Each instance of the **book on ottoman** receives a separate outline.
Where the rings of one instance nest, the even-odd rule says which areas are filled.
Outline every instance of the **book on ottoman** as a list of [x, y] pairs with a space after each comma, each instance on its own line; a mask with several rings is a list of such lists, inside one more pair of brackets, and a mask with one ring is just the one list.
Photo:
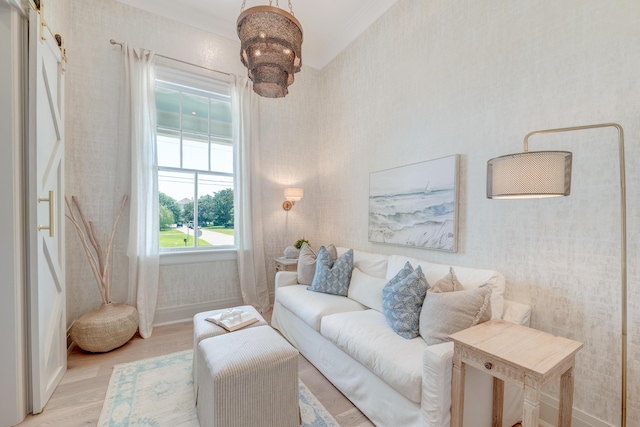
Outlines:
[[248, 326], [258, 321], [258, 319], [250, 313], [235, 309], [230, 309], [218, 314], [206, 318], [206, 320], [211, 322], [231, 332]]

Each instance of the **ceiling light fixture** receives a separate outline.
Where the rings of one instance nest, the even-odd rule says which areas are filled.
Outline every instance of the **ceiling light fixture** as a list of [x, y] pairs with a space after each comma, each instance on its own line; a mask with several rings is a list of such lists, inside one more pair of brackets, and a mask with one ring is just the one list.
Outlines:
[[241, 60], [248, 70], [248, 77], [253, 81], [253, 89], [258, 95], [269, 98], [278, 98], [286, 96], [288, 92], [288, 86], [294, 82], [294, 73], [299, 72], [301, 68], [301, 47], [303, 39], [303, 34], [301, 24], [294, 16], [290, 0], [288, 2], [290, 13], [279, 8], [278, 0], [274, 8], [271, 0], [268, 6], [257, 6], [244, 10], [246, 1], [244, 0], [241, 9], [241, 13], [237, 21], [237, 32], [241, 42]]

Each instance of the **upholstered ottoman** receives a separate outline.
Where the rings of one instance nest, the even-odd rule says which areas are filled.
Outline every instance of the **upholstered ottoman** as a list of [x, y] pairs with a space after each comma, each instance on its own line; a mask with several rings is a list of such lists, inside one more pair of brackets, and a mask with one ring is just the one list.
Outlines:
[[198, 346], [198, 362], [197, 366], [198, 388], [196, 395], [197, 413], [201, 427], [275, 427], [300, 426], [298, 395], [298, 351], [269, 326], [257, 326], [202, 340]]
[[[204, 339], [228, 333], [225, 329], [209, 321], [205, 320], [206, 318], [224, 311], [228, 309], [219, 309], [215, 310], [202, 312], [195, 315], [193, 320], [194, 332], [194, 342], [192, 363], [193, 363], [192, 369], [194, 386], [194, 392], [197, 392], [197, 356], [198, 344]], [[267, 323], [254, 307], [246, 304], [245, 306], [233, 307], [234, 308], [251, 314], [258, 319], [258, 322], [252, 324], [246, 327], [249, 328], [259, 326], [267, 325]]]

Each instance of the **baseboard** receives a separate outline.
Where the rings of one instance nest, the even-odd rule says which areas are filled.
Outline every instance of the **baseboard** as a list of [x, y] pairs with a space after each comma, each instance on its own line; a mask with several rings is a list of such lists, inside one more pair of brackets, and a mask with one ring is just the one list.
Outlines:
[[232, 299], [220, 300], [181, 306], [177, 307], [162, 308], [157, 310], [154, 319], [153, 326], [160, 326], [192, 320], [194, 315], [201, 312], [206, 311], [231, 307], [239, 306], [244, 304], [241, 298], [234, 298]]
[[[541, 393], [540, 422], [540, 427], [552, 427], [557, 425], [558, 415], [559, 401], [552, 397]], [[574, 408], [572, 412], [572, 427], [613, 427], [612, 425], [604, 422]]]

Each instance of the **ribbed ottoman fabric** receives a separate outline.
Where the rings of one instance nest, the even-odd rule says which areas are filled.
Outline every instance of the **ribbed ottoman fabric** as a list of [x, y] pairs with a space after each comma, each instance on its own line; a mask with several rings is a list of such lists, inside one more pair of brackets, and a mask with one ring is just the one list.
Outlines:
[[[198, 344], [204, 339], [228, 333], [224, 328], [220, 327], [209, 321], [205, 320], [208, 317], [222, 312], [228, 309], [218, 309], [216, 310], [202, 312], [195, 315], [193, 320], [194, 332], [194, 339], [193, 356], [192, 360], [193, 366], [192, 370], [195, 396], [197, 397], [197, 354]], [[234, 307], [234, 308], [251, 314], [258, 319], [258, 322], [248, 326], [247, 328], [266, 325], [268, 324], [253, 306], [246, 305], [244, 306]]]
[[198, 416], [201, 427], [291, 427], [300, 425], [298, 394], [298, 351], [269, 326], [257, 326], [202, 340], [198, 346], [198, 386], [196, 403]]

